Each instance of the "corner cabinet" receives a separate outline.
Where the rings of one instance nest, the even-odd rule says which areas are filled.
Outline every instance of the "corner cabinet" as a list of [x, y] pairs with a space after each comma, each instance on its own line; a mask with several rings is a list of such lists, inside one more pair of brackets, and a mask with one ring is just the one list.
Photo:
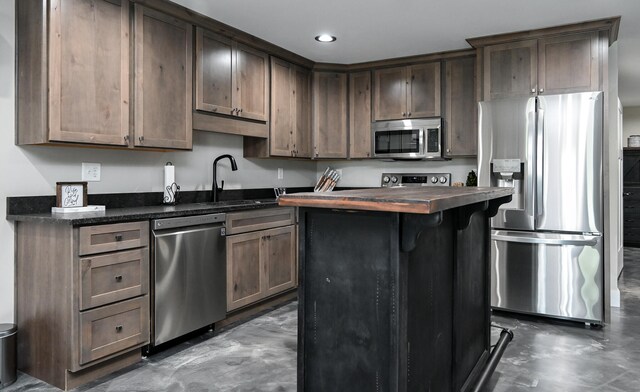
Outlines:
[[134, 146], [186, 149], [192, 149], [192, 25], [188, 23], [136, 4], [134, 25], [135, 47], [135, 101]]
[[348, 150], [347, 99], [347, 74], [338, 72], [313, 72], [313, 104], [312, 119], [313, 141], [314, 148], [313, 153], [313, 158], [347, 158]]
[[440, 116], [441, 71], [439, 62], [431, 62], [427, 63], [374, 70], [374, 120], [376, 121]]
[[291, 208], [270, 208], [270, 209], [247, 211], [227, 214], [227, 308], [228, 312], [256, 303], [274, 295], [284, 292], [297, 286], [297, 252], [295, 210]]
[[269, 66], [267, 54], [240, 44], [230, 39], [197, 27], [196, 34], [196, 110], [266, 122], [269, 116]]
[[16, 223], [16, 258], [17, 322], [20, 327], [18, 338], [18, 366], [20, 370], [64, 390], [72, 389], [141, 360], [141, 347], [149, 342], [149, 230], [147, 221], [76, 227], [63, 223], [23, 221]]
[[483, 48], [484, 65], [484, 100], [489, 100], [521, 96], [553, 94], [600, 90], [600, 53], [598, 31], [570, 34], [489, 45]]
[[267, 139], [256, 137], [244, 137], [244, 157], [282, 157], [311, 158], [311, 72], [307, 69], [293, 64], [275, 57], [271, 57], [270, 62], [271, 66], [270, 85], [270, 125]]
[[445, 72], [445, 83], [443, 100], [445, 145], [444, 153], [445, 157], [454, 157], [473, 156], [477, 155], [477, 143], [478, 139], [477, 124], [477, 107], [475, 89], [476, 56], [443, 61]]
[[[192, 31], [189, 24], [136, 5], [132, 16], [129, 2], [125, 0], [97, 0], [91, 1], [45, 0], [16, 2], [17, 14], [17, 127], [16, 144], [74, 144], [116, 146], [123, 148], [142, 147], [180, 149], [191, 149], [191, 56]], [[132, 31], [130, 27], [132, 17], [134, 22]], [[185, 99], [174, 99], [178, 94]]]
[[362, 71], [364, 72], [350, 73], [349, 79], [349, 158], [370, 158], [372, 149], [371, 140], [371, 126], [372, 122], [371, 111], [371, 71]]

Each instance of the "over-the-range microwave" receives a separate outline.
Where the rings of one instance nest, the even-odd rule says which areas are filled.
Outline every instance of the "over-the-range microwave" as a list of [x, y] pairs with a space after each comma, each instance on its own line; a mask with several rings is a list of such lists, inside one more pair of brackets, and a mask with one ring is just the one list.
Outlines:
[[372, 124], [372, 157], [377, 158], [400, 159], [442, 159], [442, 118], [433, 118], [431, 119], [412, 119], [377, 122]]

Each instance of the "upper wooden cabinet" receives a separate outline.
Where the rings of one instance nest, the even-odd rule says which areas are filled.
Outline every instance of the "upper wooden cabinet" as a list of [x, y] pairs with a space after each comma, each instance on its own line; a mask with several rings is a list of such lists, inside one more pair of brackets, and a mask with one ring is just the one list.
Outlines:
[[17, 144], [40, 144], [63, 142], [127, 146], [129, 134], [129, 3], [125, 1], [56, 1], [16, 1], [17, 19]]
[[314, 152], [314, 158], [346, 158], [348, 150], [347, 109], [347, 74], [338, 72], [313, 72], [313, 104], [312, 121]]
[[443, 154], [448, 157], [467, 156], [477, 156], [477, 143], [478, 139], [477, 126], [477, 107], [475, 79], [476, 63], [476, 57], [464, 57], [457, 59], [451, 59], [443, 62], [445, 70], [445, 82], [443, 102], [444, 118], [444, 129], [446, 145]]
[[271, 57], [271, 120], [269, 156], [304, 157], [309, 158], [311, 154], [310, 132], [311, 124], [310, 117], [311, 95], [311, 80], [310, 71], [280, 59]]
[[372, 121], [371, 112], [371, 71], [362, 71], [364, 72], [350, 73], [349, 78], [349, 158], [370, 158], [371, 154], [371, 125]]
[[[17, 2], [18, 46], [17, 127], [16, 144], [41, 144], [78, 143], [93, 145], [187, 149], [191, 148], [191, 82], [192, 33], [190, 24], [147, 9], [139, 5], [135, 6], [133, 31], [134, 41], [130, 41], [130, 3], [125, 0], [100, 0], [88, 1], [54, 0], [42, 1]], [[130, 111], [130, 96], [134, 95], [134, 110]], [[131, 130], [130, 112], [134, 120]], [[133, 64], [129, 53], [134, 53]]]
[[196, 32], [196, 110], [235, 116], [248, 119], [268, 122], [269, 110], [269, 73], [268, 56], [264, 53], [238, 43], [230, 39], [197, 27]]
[[375, 121], [409, 118], [434, 117], [440, 116], [441, 109], [440, 104], [440, 83], [441, 75], [440, 62], [432, 62], [422, 64], [374, 70], [374, 117]]
[[510, 97], [600, 90], [600, 61], [598, 33], [594, 31], [546, 38], [534, 39], [484, 46], [484, 100], [490, 100]]
[[134, 25], [135, 45], [135, 111], [134, 142], [135, 146], [191, 149], [192, 145], [192, 25], [188, 23], [136, 4]]

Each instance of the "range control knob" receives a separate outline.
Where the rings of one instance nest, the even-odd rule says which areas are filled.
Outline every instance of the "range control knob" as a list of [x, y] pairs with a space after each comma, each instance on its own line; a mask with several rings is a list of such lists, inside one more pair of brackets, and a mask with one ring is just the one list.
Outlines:
[[439, 182], [443, 184], [447, 183], [447, 178], [445, 176], [441, 176], [439, 180]]
[[438, 177], [433, 176], [432, 178], [431, 176], [431, 182], [434, 184], [438, 182]]
[[389, 176], [383, 176], [382, 180], [384, 184], [390, 183], [389, 182], [390, 180]]
[[398, 178], [396, 176], [392, 176], [391, 178], [391, 182], [395, 184], [396, 183], [398, 182]]

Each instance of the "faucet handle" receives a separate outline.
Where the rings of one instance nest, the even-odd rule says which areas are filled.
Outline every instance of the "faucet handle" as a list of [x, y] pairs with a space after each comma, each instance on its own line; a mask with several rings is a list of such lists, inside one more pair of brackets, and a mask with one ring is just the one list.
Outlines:
[[219, 189], [219, 190], [223, 190], [224, 186], [224, 180], [221, 181], [221, 185]]

